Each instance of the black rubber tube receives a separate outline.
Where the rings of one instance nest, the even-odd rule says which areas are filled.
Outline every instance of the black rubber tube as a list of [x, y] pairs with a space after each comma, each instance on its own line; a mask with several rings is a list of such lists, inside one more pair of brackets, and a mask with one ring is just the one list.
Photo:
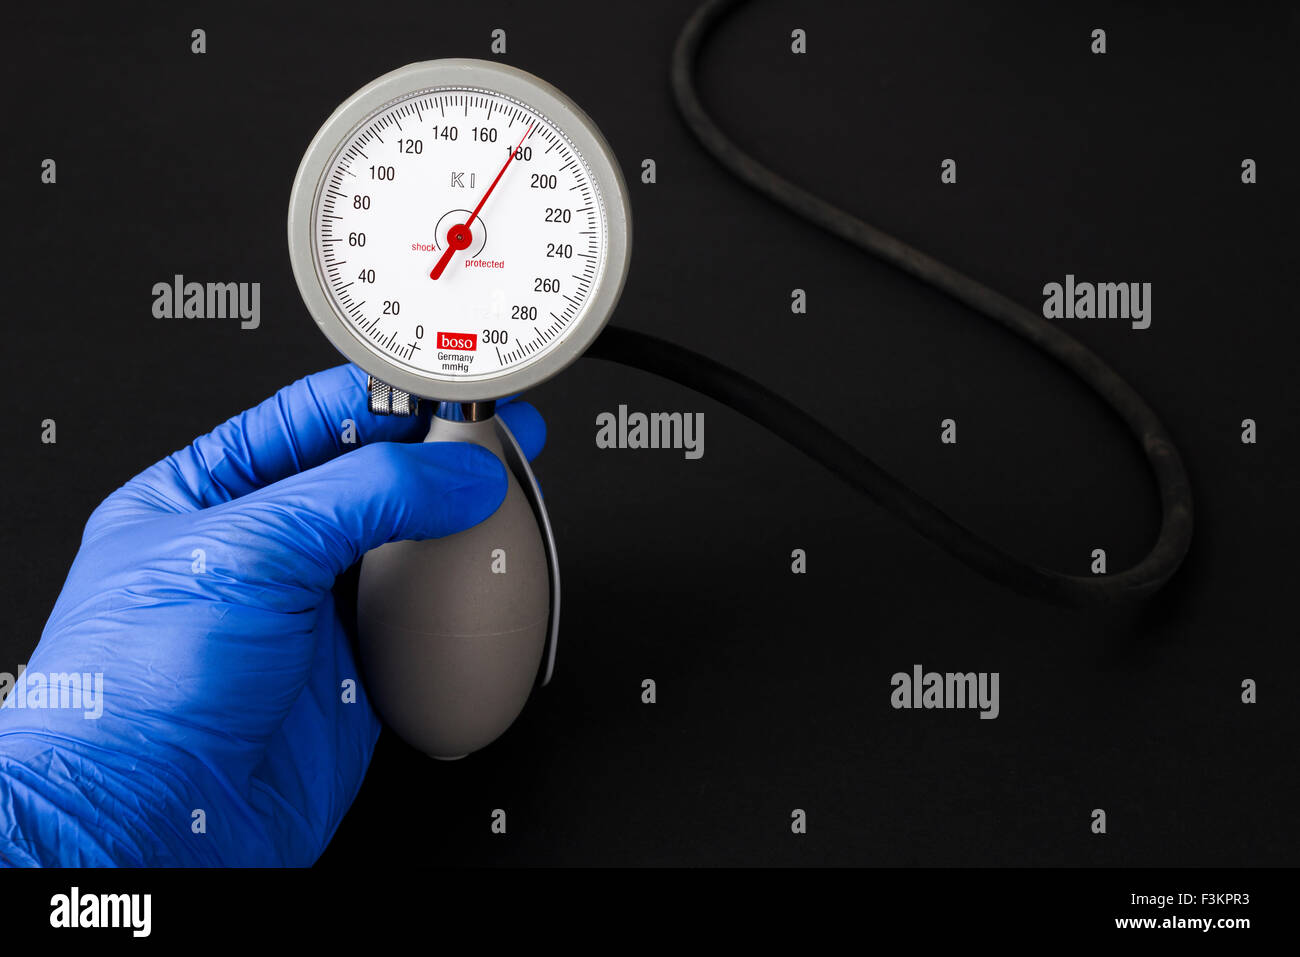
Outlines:
[[1178, 449], [1147, 403], [1095, 353], [1044, 319], [1005, 296], [793, 184], [745, 153], [720, 130], [702, 105], [694, 84], [694, 66], [709, 31], [742, 0], [710, 0], [695, 11], [678, 38], [672, 61], [671, 85], [682, 118], [704, 147], [725, 168], [750, 187], [809, 222], [890, 263], [993, 320], [1038, 348], [1080, 378], [1123, 422], [1139, 442], [1158, 484], [1162, 524], [1156, 541], [1141, 562], [1121, 572], [1091, 577], [1068, 575], [1016, 558], [979, 536], [897, 480], [814, 418], [758, 383], [706, 357], [654, 337], [615, 327], [607, 328], [586, 354], [658, 374], [716, 399], [773, 432], [894, 513], [922, 535], [986, 577], [1026, 595], [1069, 605], [1107, 604], [1147, 597], [1163, 586], [1179, 568], [1190, 546], [1193, 524], [1192, 492]]

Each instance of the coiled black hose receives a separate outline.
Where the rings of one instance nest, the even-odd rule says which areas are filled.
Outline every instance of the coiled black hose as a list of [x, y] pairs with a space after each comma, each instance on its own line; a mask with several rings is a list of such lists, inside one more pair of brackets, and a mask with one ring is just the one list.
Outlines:
[[1141, 445], [1158, 484], [1162, 519], [1158, 538], [1146, 556], [1130, 569], [1104, 576], [1084, 577], [1060, 573], [1014, 557], [982, 538], [900, 482], [814, 418], [760, 384], [704, 356], [652, 336], [609, 326], [586, 354], [648, 371], [679, 383], [727, 405], [789, 442], [976, 571], [1025, 595], [1069, 605], [1108, 604], [1147, 597], [1163, 586], [1178, 569], [1190, 546], [1193, 524], [1192, 493], [1178, 450], [1154, 412], [1136, 392], [1095, 353], [1041, 317], [990, 288], [802, 189], [747, 155], [721, 131], [702, 105], [694, 81], [694, 67], [708, 33], [743, 0], [708, 0], [691, 16], [677, 41], [672, 60], [671, 85], [681, 117], [709, 154], [745, 184], [802, 218], [940, 290], [1025, 339], [1079, 377], [1122, 420]]

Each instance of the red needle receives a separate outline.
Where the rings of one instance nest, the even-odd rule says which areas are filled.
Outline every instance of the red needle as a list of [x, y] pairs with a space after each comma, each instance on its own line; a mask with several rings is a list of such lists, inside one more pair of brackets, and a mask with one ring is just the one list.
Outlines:
[[511, 150], [507, 160], [465, 223], [455, 225], [449, 230], [447, 238], [448, 247], [431, 272], [429, 277], [435, 281], [440, 278], [454, 253], [469, 246], [473, 240], [469, 227], [477, 216], [518, 152], [524, 141], [533, 130], [535, 124], [530, 124], [515, 149]]
[[441, 276], [454, 253], [460, 249], [466, 248], [472, 240], [472, 236], [467, 228], [462, 225], [455, 225], [450, 229], [447, 237], [448, 247], [431, 272], [429, 277], [435, 281]]

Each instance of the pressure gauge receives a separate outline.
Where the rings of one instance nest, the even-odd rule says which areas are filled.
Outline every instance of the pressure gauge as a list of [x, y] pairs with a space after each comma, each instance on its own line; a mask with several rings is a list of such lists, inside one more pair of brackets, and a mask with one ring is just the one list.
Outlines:
[[460, 402], [495, 399], [536, 386], [575, 360], [600, 332], [620, 296], [630, 261], [629, 208], [626, 186], [609, 146], [591, 120], [555, 87], [523, 71], [486, 61], [451, 59], [408, 65], [369, 83], [339, 107], [320, 129], [304, 156], [292, 191], [288, 224], [291, 264], [306, 305], [323, 332], [344, 355], [380, 381], [411, 395]]
[[494, 63], [456, 59], [413, 64], [375, 79], [341, 105], [326, 121], [305, 152], [290, 197], [288, 236], [292, 267], [306, 306], [331, 343], [370, 376], [370, 410], [380, 414], [413, 414], [419, 396], [437, 401], [425, 442], [470, 442], [492, 451], [507, 467], [506, 493], [497, 511], [475, 526], [441, 539], [390, 542], [368, 552], [361, 563], [357, 602], [358, 644], [367, 693], [384, 721], [409, 743], [435, 758], [457, 758], [486, 746], [510, 726], [537, 684], [546, 684], [554, 670], [561, 596], [558, 554], [545, 504], [528, 461], [504, 422], [493, 414], [494, 400], [528, 390], [572, 363], [600, 333], [621, 294], [630, 259], [629, 202], [614, 155], [592, 121], [561, 92], [530, 74]]

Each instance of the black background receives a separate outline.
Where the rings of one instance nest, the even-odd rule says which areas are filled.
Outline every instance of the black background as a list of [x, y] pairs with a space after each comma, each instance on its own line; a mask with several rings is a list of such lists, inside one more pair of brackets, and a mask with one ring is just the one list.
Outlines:
[[[689, 864], [1295, 864], [1297, 632], [1291, 611], [1297, 534], [1295, 390], [1296, 16], [1287, 6], [1136, 4], [791, 3], [758, 0], [728, 20], [705, 54], [702, 93], [727, 132], [774, 169], [1036, 309], [1048, 280], [1151, 281], [1154, 324], [1142, 333], [1119, 321], [1064, 321], [1143, 392], [1179, 441], [1197, 492], [1197, 536], [1182, 574], [1147, 606], [1108, 614], [1063, 610], [1019, 598], [975, 576], [748, 421], [673, 384], [597, 361], [583, 361], [530, 395], [551, 428], [538, 468], [560, 544], [566, 597], [557, 677], [498, 743], [458, 764], [430, 762], [385, 733], [361, 793], [320, 864], [428, 863]], [[634, 201], [633, 267], [615, 323], [651, 332], [719, 358], [815, 413], [898, 475], [1004, 546], [1068, 572], [1086, 573], [1092, 548], [1105, 547], [1113, 570], [1139, 559], [1154, 534], [1154, 494], [1140, 456], [1117, 423], [1073, 380], [980, 317], [766, 204], [712, 164], [676, 117], [666, 82], [671, 45], [693, 2], [429, 4], [277, 7], [25, 5], [7, 32], [5, 345], [0, 579], [10, 615], [0, 649], [0, 671], [25, 661], [53, 604], [91, 508], [134, 473], [295, 378], [339, 361], [305, 313], [289, 269], [283, 228], [292, 176], [311, 136], [336, 105], [369, 80], [411, 60], [490, 55], [490, 30], [507, 29], [509, 62], [567, 91], [598, 123], [621, 159]], [[1001, 672], [1001, 717], [889, 708], [890, 676], [918, 662], [931, 670]], [[193, 280], [262, 283], [262, 327], [153, 319], [151, 286], [178, 272]], [[635, 410], [705, 411], [705, 455], [596, 449], [594, 417], [623, 403]], [[489, 834], [491, 809], [508, 810], [509, 835]], [[958, 185], [939, 184], [942, 158], [958, 160]], [[939, 443], [943, 417], [958, 420], [958, 446]], [[791, 808], [808, 811], [808, 835], [790, 834]], [[1091, 809], [1107, 809], [1109, 834], [1090, 834]], [[792, 288], [808, 290], [808, 315], [790, 314]], [[1260, 682], [1258, 705], [1239, 702], [1244, 677]], [[1109, 53], [1089, 53], [1092, 28], [1108, 30]], [[1258, 160], [1259, 184], [1240, 183], [1242, 158]], [[1244, 417], [1259, 421], [1259, 444], [1239, 442]], [[38, 181], [43, 158], [58, 160], [57, 186]], [[808, 575], [789, 572], [794, 547], [808, 550]], [[790, 53], [792, 28], [808, 30], [808, 54]], [[658, 184], [640, 183], [642, 158], [658, 161]], [[192, 28], [207, 30], [207, 55], [190, 54]], [[58, 444], [40, 443], [42, 419], [58, 420]], [[659, 704], [639, 702], [645, 677], [658, 682]]]

